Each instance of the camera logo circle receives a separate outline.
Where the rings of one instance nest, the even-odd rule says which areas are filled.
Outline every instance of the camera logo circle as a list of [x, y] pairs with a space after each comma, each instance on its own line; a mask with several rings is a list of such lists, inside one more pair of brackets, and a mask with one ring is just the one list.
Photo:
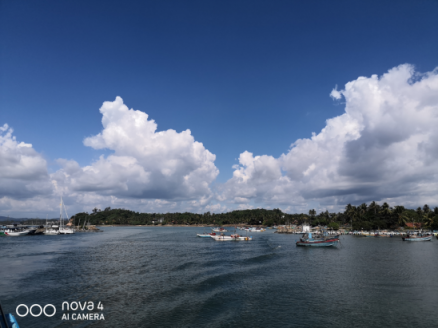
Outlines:
[[[21, 317], [25, 317], [26, 316], [30, 313], [33, 317], [39, 317], [43, 312], [45, 316], [50, 317], [54, 316], [56, 313], [56, 309], [54, 305], [50, 304], [45, 305], [43, 309], [39, 304], [33, 304], [29, 309], [27, 305], [23, 304], [21, 304], [17, 306], [16, 310], [16, 314]], [[47, 313], [46, 310], [49, 306], [53, 309], [53, 313]], [[22, 306], [25, 310], [25, 313], [23, 314], [19, 312], [19, 310]]]

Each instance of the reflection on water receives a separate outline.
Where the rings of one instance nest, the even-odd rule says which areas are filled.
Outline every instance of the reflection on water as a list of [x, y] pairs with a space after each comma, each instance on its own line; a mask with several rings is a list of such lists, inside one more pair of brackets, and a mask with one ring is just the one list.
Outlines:
[[[344, 236], [338, 248], [297, 248], [294, 243], [299, 236], [273, 234], [272, 230], [254, 235], [251, 242], [219, 242], [206, 238], [197, 238], [196, 233], [204, 232], [203, 228], [136, 227], [132, 228], [106, 228], [104, 233], [63, 236], [32, 236], [0, 239], [1, 260], [0, 269], [0, 300], [8, 312], [14, 312], [17, 304], [55, 304], [57, 312], [53, 318], [28, 316], [18, 320], [22, 327], [210, 327], [335, 327], [369, 327], [374, 325], [392, 327], [435, 326], [434, 310], [438, 301], [438, 283], [434, 277], [437, 270], [438, 241], [418, 243], [406, 243], [397, 238], [365, 238]], [[103, 302], [105, 321], [61, 321], [63, 301], [84, 301]]]

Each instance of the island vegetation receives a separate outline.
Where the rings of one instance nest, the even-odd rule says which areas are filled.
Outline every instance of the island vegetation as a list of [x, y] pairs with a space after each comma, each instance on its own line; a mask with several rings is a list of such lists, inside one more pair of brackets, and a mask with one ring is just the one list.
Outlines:
[[326, 211], [318, 213], [312, 209], [308, 213], [294, 214], [285, 213], [278, 209], [269, 210], [265, 209], [257, 209], [237, 210], [225, 213], [213, 213], [207, 212], [202, 214], [186, 212], [182, 213], [142, 213], [124, 209], [112, 209], [108, 207], [103, 210], [95, 208], [89, 213], [85, 212], [79, 213], [71, 217], [71, 221], [75, 226], [90, 225], [218, 225], [262, 225], [266, 226], [295, 224], [299, 225], [305, 223], [315, 226], [319, 225], [337, 229], [341, 227], [357, 230], [394, 229], [411, 227], [438, 230], [438, 207], [431, 209], [427, 204], [414, 210], [399, 206], [390, 207], [386, 202], [381, 205], [373, 201], [369, 204], [362, 204], [358, 206], [348, 204], [343, 212], [333, 213]]

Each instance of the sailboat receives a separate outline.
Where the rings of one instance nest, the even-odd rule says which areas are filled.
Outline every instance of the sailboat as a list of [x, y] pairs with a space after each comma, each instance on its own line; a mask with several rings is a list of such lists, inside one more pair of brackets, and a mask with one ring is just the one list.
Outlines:
[[64, 208], [66, 215], [67, 221], [69, 220], [66, 209], [61, 196], [60, 211], [60, 224], [59, 233], [62, 234], [75, 234], [74, 229], [67, 227], [64, 224], [64, 220], [62, 216], [62, 209]]

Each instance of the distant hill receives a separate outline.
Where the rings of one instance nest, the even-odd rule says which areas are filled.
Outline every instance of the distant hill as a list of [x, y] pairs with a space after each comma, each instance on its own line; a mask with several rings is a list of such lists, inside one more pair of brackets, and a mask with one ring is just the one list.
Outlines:
[[13, 220], [13, 221], [17, 220], [21, 220], [23, 219], [18, 219], [4, 216], [0, 216], [0, 221], [4, 221]]

